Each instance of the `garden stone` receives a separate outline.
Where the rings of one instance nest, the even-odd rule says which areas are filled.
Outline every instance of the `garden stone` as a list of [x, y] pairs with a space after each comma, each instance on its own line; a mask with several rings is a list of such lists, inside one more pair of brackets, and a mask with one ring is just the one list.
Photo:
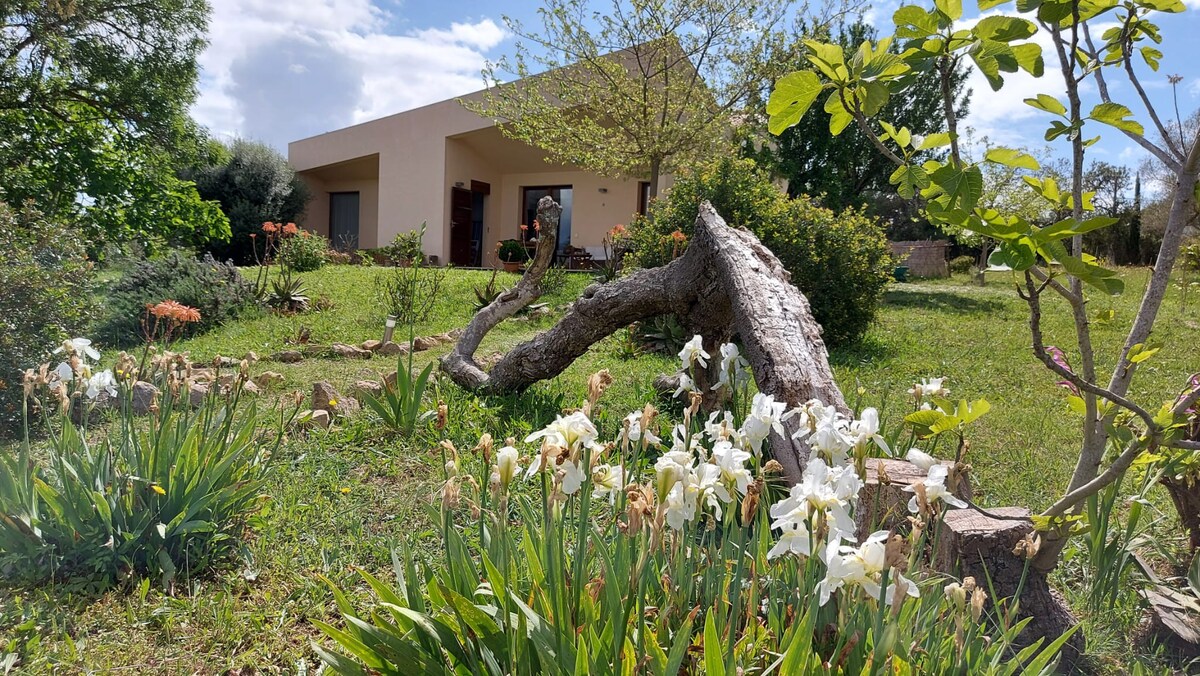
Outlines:
[[328, 428], [331, 422], [331, 417], [328, 411], [319, 410], [307, 410], [300, 412], [297, 416], [297, 426], [303, 429], [319, 427], [323, 429]]
[[194, 382], [206, 383], [212, 381], [214, 378], [213, 372], [206, 368], [193, 368], [192, 370], [191, 377]]
[[351, 393], [353, 397], [361, 402], [367, 395], [377, 398], [381, 396], [383, 391], [383, 386], [379, 381], [359, 380], [351, 387]]
[[373, 352], [378, 351], [383, 344], [382, 341], [376, 340], [365, 340], [360, 346], [361, 349], [366, 350]]
[[240, 360], [236, 360], [230, 357], [220, 356], [219, 355], [213, 359], [211, 363], [214, 368], [235, 368], [240, 366]]
[[455, 338], [449, 333], [441, 333], [443, 334], [438, 334], [432, 337], [440, 343], [449, 343], [454, 342]]
[[96, 420], [107, 411], [120, 409], [120, 398], [111, 396], [103, 390], [93, 401], [82, 397], [73, 398], [71, 409], [71, 420], [77, 425], [83, 424], [85, 410], [90, 420]]
[[378, 354], [382, 356], [397, 356], [407, 354], [409, 348], [407, 344], [402, 344], [391, 341], [382, 344], [377, 351]]
[[265, 371], [254, 377], [253, 381], [257, 384], [259, 388], [268, 389], [280, 384], [284, 381], [284, 376], [278, 372], [270, 371]]
[[328, 381], [319, 381], [313, 384], [312, 406], [313, 410], [323, 410], [336, 415], [346, 416], [358, 411], [360, 407], [359, 402], [355, 399], [341, 396]]
[[297, 363], [303, 360], [304, 356], [301, 352], [294, 350], [285, 350], [276, 353], [271, 356], [271, 360], [283, 363]]
[[132, 410], [135, 415], [149, 415], [155, 407], [160, 390], [152, 384], [144, 381], [138, 381], [134, 383], [132, 390]]
[[206, 383], [193, 382], [189, 388], [188, 396], [189, 398], [189, 404], [193, 407], [200, 407], [204, 402], [210, 391], [209, 387]]
[[436, 347], [439, 343], [436, 337], [418, 337], [414, 340], [413, 347], [413, 351], [424, 351]]
[[[393, 371], [384, 376], [383, 386], [389, 389], [395, 389], [398, 375], [398, 371]], [[415, 366], [410, 373], [410, 380], [414, 380], [421, 373], [421, 369]]]
[[260, 392], [259, 388], [253, 380], [247, 380], [242, 384], [242, 388], [243, 392], [253, 395], [258, 395]]
[[243, 360], [248, 362], [249, 364], [253, 364], [259, 361], [259, 356], [253, 351], [249, 351], [243, 356]]
[[333, 343], [329, 348], [332, 353], [340, 357], [347, 358], [352, 358], [367, 359], [372, 357], [373, 353], [369, 350], [359, 348], [342, 343]]

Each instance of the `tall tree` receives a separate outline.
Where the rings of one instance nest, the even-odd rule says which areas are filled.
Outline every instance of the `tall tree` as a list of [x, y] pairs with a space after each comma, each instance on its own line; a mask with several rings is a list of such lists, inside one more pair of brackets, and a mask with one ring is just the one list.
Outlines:
[[[783, 23], [791, 10], [792, 0], [744, 0], [613, 0], [605, 12], [593, 12], [587, 0], [548, 0], [541, 10], [542, 30], [531, 30], [505, 16], [507, 28], [519, 37], [515, 61], [493, 64], [485, 74], [490, 87], [481, 101], [465, 103], [469, 109], [502, 122], [503, 133], [543, 149], [550, 160], [584, 167], [602, 174], [629, 177], [649, 177], [651, 196], [657, 195], [661, 175], [695, 159], [707, 158], [730, 145], [731, 122], [762, 82], [781, 72], [786, 45]], [[504, 85], [497, 74], [503, 70], [514, 73], [524, 81]]]
[[[791, 196], [806, 194], [818, 199], [825, 206], [836, 211], [865, 203], [877, 208], [889, 203], [885, 201], [876, 202], [874, 195], [894, 193], [888, 177], [895, 171], [895, 164], [879, 153], [857, 127], [851, 126], [839, 135], [829, 134], [829, 121], [815, 116], [806, 116], [779, 136], [776, 147], [770, 151], [779, 175], [787, 179]], [[923, 136], [945, 130], [940, 75], [933, 69], [915, 73], [903, 96], [892, 96], [879, 113], [881, 119], [893, 120], [896, 127], [907, 127], [914, 136]], [[878, 36], [875, 28], [859, 20], [849, 24], [844, 24], [820, 37], [840, 46], [847, 53], [853, 53], [865, 41], [875, 42]], [[956, 63], [948, 80], [953, 99], [955, 119], [960, 120], [966, 116], [971, 92], [964, 87], [968, 71], [962, 63]], [[938, 155], [938, 150], [928, 150], [926, 156]]]
[[217, 201], [229, 220], [232, 235], [226, 241], [212, 241], [204, 248], [220, 260], [229, 259], [240, 265], [254, 263], [254, 249], [249, 235], [259, 233], [264, 221], [287, 222], [296, 220], [304, 210], [309, 194], [307, 187], [297, 176], [285, 158], [273, 148], [261, 143], [237, 139], [227, 147], [212, 147], [208, 148], [209, 162], [202, 167], [181, 171], [182, 178], [194, 181], [202, 198]]
[[31, 201], [50, 218], [69, 219], [92, 230], [85, 235], [121, 239], [182, 233], [188, 240], [228, 235], [228, 225], [215, 204], [201, 202], [191, 185], [178, 179], [172, 169], [181, 154], [193, 153], [200, 135], [186, 112], [196, 95], [197, 57], [203, 48], [209, 10], [206, 0], [7, 0], [0, 15], [0, 200], [16, 203]]

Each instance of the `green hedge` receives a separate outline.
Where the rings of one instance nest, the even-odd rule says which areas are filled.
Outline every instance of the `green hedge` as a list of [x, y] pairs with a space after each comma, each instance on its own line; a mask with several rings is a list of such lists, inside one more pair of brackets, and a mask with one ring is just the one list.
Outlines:
[[837, 215], [804, 197], [790, 200], [752, 160], [724, 158], [698, 170], [681, 172], [667, 196], [653, 203], [649, 217], [636, 217], [630, 231], [631, 263], [643, 267], [661, 266], [682, 251], [672, 234], [678, 230], [690, 240], [700, 201], [708, 199], [729, 225], [751, 230], [779, 259], [792, 276], [792, 282], [808, 297], [815, 318], [823, 327], [825, 341], [831, 345], [846, 344], [862, 337], [874, 316], [894, 264], [881, 222], [851, 208]]

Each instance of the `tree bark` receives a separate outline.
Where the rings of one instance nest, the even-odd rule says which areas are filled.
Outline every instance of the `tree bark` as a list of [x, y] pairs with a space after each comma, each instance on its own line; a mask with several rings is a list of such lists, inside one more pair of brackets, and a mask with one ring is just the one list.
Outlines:
[[[682, 256], [663, 267], [642, 270], [607, 284], [589, 286], [557, 325], [509, 351], [487, 374], [474, 363], [473, 354], [487, 331], [537, 297], [519, 290], [530, 278], [534, 265], [519, 285], [473, 318], [454, 350], [442, 360], [442, 368], [460, 387], [491, 393], [521, 391], [538, 381], [556, 377], [595, 343], [635, 321], [670, 313], [679, 316], [689, 328], [706, 337], [706, 344], [739, 335], [759, 389], [791, 407], [815, 398], [848, 412], [844, 399], [835, 383], [820, 328], [812, 317], [807, 299], [790, 283], [788, 274], [775, 256], [751, 233], [729, 227], [706, 201], [700, 207], [693, 240]], [[810, 451], [806, 445], [773, 433], [771, 450], [790, 480], [798, 482]]]
[[[1033, 531], [1028, 509], [1003, 507], [990, 510], [990, 516], [971, 509], [951, 510], [946, 513], [936, 547], [933, 565], [936, 570], [963, 577], [972, 576], [987, 592], [989, 606], [1003, 599], [1009, 604], [1018, 602], [1018, 619], [1029, 618], [1029, 622], [1016, 638], [1014, 647], [1020, 649], [1044, 638], [1043, 647], [1075, 627], [1078, 623], [1061, 595], [1049, 585], [1047, 575], [1013, 551], [1017, 544]], [[1085, 648], [1084, 635], [1078, 629], [1063, 646], [1059, 672], [1072, 673]]]
[[486, 307], [479, 311], [467, 325], [452, 351], [441, 359], [442, 369], [451, 374], [456, 383], [468, 389], [477, 389], [489, 381], [488, 376], [474, 360], [474, 355], [486, 334], [501, 322], [535, 301], [541, 294], [541, 280], [552, 263], [557, 245], [557, 232], [562, 209], [550, 196], [539, 199], [537, 223], [540, 227], [535, 254], [517, 285], [501, 294]]

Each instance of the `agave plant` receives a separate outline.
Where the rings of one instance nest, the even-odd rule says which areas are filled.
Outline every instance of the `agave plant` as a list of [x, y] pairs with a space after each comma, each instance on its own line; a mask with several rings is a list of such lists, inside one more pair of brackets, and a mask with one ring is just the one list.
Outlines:
[[505, 289], [499, 287], [497, 280], [498, 269], [494, 268], [491, 276], [487, 284], [482, 288], [477, 286], [473, 288], [476, 299], [474, 308], [477, 313], [491, 304]]
[[267, 303], [272, 307], [284, 312], [304, 312], [308, 307], [310, 300], [302, 280], [289, 274], [280, 276], [271, 282], [271, 290], [267, 298]]
[[407, 366], [403, 354], [399, 357], [394, 381], [385, 382], [380, 395], [364, 394], [363, 403], [378, 415], [386, 427], [405, 436], [411, 436], [421, 422], [430, 418], [434, 412], [421, 410], [433, 365], [431, 361], [415, 378], [412, 374], [411, 345]]
[[661, 315], [640, 323], [636, 324], [636, 333], [638, 338], [647, 351], [668, 355], [674, 355], [678, 353], [688, 339], [685, 328], [674, 315]]

